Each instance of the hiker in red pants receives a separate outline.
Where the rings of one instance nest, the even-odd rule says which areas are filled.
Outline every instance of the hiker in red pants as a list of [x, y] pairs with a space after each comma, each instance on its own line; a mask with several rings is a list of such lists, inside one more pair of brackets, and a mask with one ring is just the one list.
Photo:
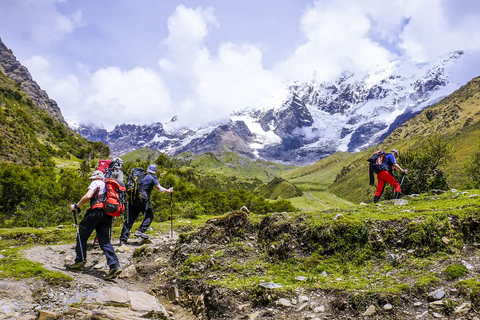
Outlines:
[[377, 173], [377, 187], [376, 192], [374, 196], [374, 203], [378, 202], [386, 183], [391, 184], [394, 188], [397, 196], [395, 197], [399, 198], [402, 196], [400, 183], [397, 181], [393, 175], [393, 170], [396, 169], [402, 171], [405, 175], [407, 172], [407, 170], [402, 169], [395, 160], [398, 155], [398, 151], [396, 149], [392, 149], [390, 153], [385, 156], [384, 160], [385, 168], [388, 168]]

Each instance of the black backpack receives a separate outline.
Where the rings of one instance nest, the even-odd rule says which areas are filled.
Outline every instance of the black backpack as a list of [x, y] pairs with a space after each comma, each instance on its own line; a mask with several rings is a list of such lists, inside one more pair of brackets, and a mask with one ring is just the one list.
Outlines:
[[389, 171], [389, 167], [384, 161], [385, 156], [388, 154], [381, 150], [380, 151], [376, 151], [367, 161], [369, 162], [369, 167], [370, 185], [373, 186], [374, 184], [374, 179], [373, 175], [374, 173], [378, 173], [381, 171]]
[[129, 197], [130, 204], [137, 200], [146, 199], [146, 193], [139, 188], [143, 179], [146, 175], [146, 171], [142, 168], [132, 168], [128, 176], [126, 184], [126, 191]]

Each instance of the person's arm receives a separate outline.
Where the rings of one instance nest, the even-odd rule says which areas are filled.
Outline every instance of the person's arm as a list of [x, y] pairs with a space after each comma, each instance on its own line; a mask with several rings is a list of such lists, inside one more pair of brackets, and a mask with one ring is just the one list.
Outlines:
[[395, 168], [401, 171], [405, 174], [407, 173], [407, 172], [406, 168], [404, 171], [398, 164], [399, 163], [396, 163], [392, 166]]
[[94, 194], [94, 189], [89, 189], [86, 194], [82, 197], [78, 203], [74, 204], [71, 205], [71, 209], [72, 211], [77, 209], [78, 208], [79, 208], [90, 200]]
[[155, 186], [157, 190], [163, 193], [173, 193], [173, 187], [172, 187], [168, 189], [167, 189], [163, 187], [159, 184], [158, 184]]

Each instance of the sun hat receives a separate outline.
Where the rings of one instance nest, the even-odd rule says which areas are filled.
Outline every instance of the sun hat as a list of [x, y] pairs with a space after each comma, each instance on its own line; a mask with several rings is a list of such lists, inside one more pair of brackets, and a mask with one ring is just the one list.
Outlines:
[[104, 180], [104, 176], [103, 172], [99, 171], [100, 170], [95, 170], [90, 176], [89, 178], [92, 180], [96, 179], [100, 179]]
[[393, 149], [392, 148], [391, 153], [395, 153], [393, 154], [398, 155], [398, 151], [395, 149]]
[[157, 166], [154, 164], [150, 164], [147, 170], [148, 174], [149, 173], [155, 174], [157, 170]]

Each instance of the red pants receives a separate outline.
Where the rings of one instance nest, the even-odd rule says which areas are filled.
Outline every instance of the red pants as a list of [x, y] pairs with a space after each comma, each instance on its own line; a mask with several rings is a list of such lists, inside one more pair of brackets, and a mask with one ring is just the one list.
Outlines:
[[396, 192], [400, 193], [401, 191], [400, 185], [392, 175], [387, 171], [380, 171], [377, 175], [377, 189], [375, 195], [376, 196], [381, 196], [384, 187], [387, 182], [393, 186]]

